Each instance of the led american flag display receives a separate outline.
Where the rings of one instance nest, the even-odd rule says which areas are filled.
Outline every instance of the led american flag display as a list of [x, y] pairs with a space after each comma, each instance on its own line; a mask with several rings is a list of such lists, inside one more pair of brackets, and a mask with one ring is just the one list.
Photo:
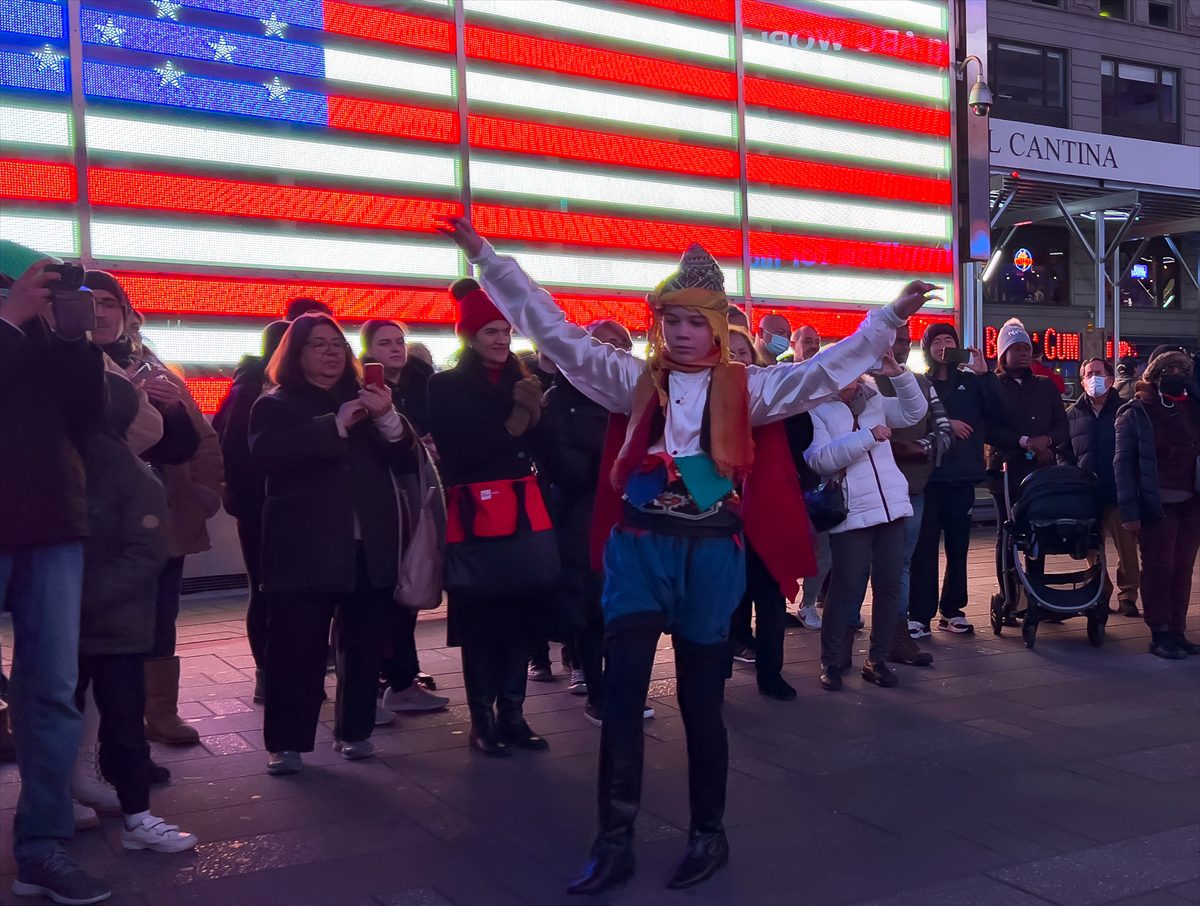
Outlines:
[[686, 245], [698, 240], [720, 260], [731, 296], [841, 335], [858, 321], [858, 305], [886, 303], [911, 276], [943, 284], [952, 308], [951, 79], [948, 8], [936, 0], [399, 0], [371, 4], [315, 0], [1, 0], [0, 22], [0, 231], [6, 238], [116, 272], [148, 319], [145, 331], [165, 358], [193, 365], [228, 365], [257, 348], [260, 327], [296, 295], [319, 297], [349, 322], [377, 315], [445, 331], [454, 317], [445, 285], [470, 270], [464, 258], [432, 229], [437, 217], [469, 210], [478, 229], [554, 292], [574, 320], [615, 316], [636, 330], [646, 327], [641, 295], [671, 270]]

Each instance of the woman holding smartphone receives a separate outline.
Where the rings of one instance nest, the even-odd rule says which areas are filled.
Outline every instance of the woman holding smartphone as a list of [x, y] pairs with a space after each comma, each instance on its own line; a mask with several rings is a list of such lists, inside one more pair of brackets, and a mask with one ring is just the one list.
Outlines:
[[338, 618], [334, 749], [349, 761], [375, 754], [369, 738], [374, 727], [379, 666], [393, 613], [400, 538], [393, 474], [413, 471], [415, 438], [384, 387], [360, 385], [361, 370], [338, 324], [328, 316], [313, 313], [294, 320], [268, 365], [268, 376], [277, 389], [256, 401], [250, 419], [250, 452], [266, 473], [262, 559], [263, 589], [272, 599], [272, 618], [267, 631], [264, 730], [270, 774], [292, 774], [302, 769], [300, 753], [312, 751], [322, 698], [330, 620]]

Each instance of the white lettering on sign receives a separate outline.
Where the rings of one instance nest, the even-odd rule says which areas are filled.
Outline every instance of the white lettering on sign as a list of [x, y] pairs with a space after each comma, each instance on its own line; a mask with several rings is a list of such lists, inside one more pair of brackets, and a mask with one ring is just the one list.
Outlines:
[[990, 121], [990, 162], [993, 167], [1033, 173], [1049, 173], [1105, 179], [1118, 179], [1125, 183], [1200, 190], [1200, 148], [1099, 134], [996, 119]]

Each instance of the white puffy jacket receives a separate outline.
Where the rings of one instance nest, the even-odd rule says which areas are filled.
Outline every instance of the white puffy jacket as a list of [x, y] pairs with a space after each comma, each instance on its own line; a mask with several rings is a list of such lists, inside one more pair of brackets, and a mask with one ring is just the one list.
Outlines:
[[844, 486], [848, 507], [848, 518], [830, 531], [836, 533], [874, 526], [912, 515], [907, 481], [895, 463], [889, 441], [875, 441], [871, 428], [882, 425], [895, 429], [914, 425], [926, 414], [928, 404], [913, 373], [906, 371], [892, 381], [897, 394], [895, 398], [883, 397], [869, 378], [863, 379], [868, 398], [856, 424], [849, 407], [836, 396], [812, 410], [813, 440], [804, 455], [809, 468], [823, 477], [835, 477], [845, 470]]

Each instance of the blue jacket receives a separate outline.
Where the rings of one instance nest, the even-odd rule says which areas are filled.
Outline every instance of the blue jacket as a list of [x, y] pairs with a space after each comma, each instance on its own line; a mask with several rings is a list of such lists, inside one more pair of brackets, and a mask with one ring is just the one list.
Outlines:
[[1059, 464], [1076, 465], [1097, 475], [1100, 498], [1106, 508], [1117, 505], [1118, 499], [1114, 463], [1116, 451], [1116, 416], [1122, 404], [1116, 393], [1109, 391], [1099, 416], [1087, 394], [1081, 396], [1067, 411], [1069, 441], [1059, 445], [1057, 452]]

